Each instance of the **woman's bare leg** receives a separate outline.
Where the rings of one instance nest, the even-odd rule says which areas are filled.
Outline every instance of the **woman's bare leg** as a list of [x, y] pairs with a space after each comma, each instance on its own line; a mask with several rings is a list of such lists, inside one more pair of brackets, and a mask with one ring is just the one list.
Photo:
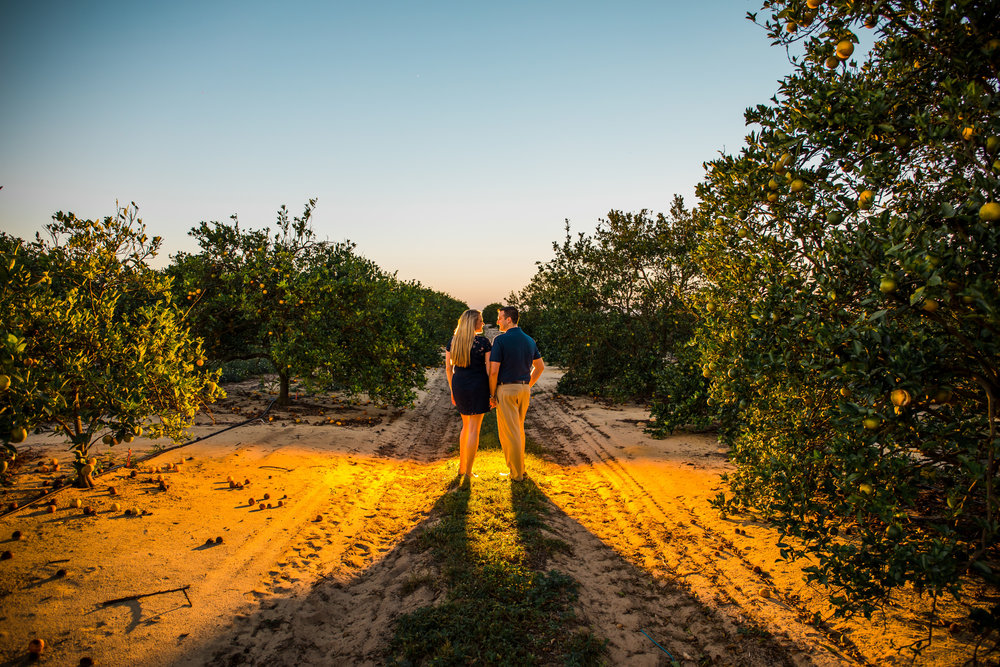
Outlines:
[[460, 447], [459, 470], [458, 472], [459, 476], [465, 476], [469, 474], [471, 466], [466, 466], [468, 446], [468, 440], [470, 431], [471, 421], [474, 416], [461, 414], [462, 424], [462, 428], [460, 434]]
[[478, 449], [481, 424], [485, 414], [477, 415], [463, 415], [463, 432], [460, 444], [460, 473], [469, 476], [472, 474], [473, 465]]

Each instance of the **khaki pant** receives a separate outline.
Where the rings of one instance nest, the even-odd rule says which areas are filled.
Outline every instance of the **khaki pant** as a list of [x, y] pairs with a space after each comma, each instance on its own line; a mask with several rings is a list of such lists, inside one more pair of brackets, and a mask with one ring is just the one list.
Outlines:
[[496, 393], [498, 404], [497, 422], [499, 439], [513, 480], [521, 480], [525, 473], [525, 446], [524, 423], [530, 397], [530, 387], [526, 384], [505, 384], [499, 386]]

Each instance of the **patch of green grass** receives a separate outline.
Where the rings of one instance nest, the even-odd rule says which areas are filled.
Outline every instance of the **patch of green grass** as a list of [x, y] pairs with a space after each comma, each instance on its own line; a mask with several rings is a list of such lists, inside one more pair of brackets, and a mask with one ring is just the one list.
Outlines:
[[542, 534], [547, 506], [544, 494], [530, 479], [517, 483], [499, 475], [507, 469], [498, 445], [484, 448], [482, 444], [474, 467], [480, 476], [468, 487], [461, 487], [441, 497], [432, 513], [433, 520], [420, 537], [440, 565], [449, 593], [439, 606], [421, 608], [398, 619], [386, 659], [392, 665], [537, 664], [593, 665], [602, 662], [605, 643], [588, 631], [575, 631], [581, 625], [571, 609], [577, 595], [576, 581], [561, 572], [544, 569], [551, 554], [569, 550], [569, 544]]
[[497, 427], [497, 413], [495, 409], [485, 415], [480, 432], [480, 451], [501, 450]]

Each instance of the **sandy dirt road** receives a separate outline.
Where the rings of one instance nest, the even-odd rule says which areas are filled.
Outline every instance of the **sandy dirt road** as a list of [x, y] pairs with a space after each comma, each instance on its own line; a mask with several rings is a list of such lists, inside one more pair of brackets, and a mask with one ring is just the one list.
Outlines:
[[[66, 490], [53, 513], [34, 507], [0, 521], [4, 533], [20, 529], [26, 538], [3, 546], [15, 555], [0, 566], [0, 662], [20, 665], [31, 636], [47, 637], [47, 665], [77, 665], [84, 655], [103, 665], [234, 665], [381, 664], [395, 618], [444, 598], [442, 578], [417, 536], [434, 518], [434, 508], [456, 471], [453, 450], [459, 427], [442, 373], [433, 373], [413, 410], [364, 410], [372, 425], [346, 426], [361, 408], [340, 402], [316, 414], [241, 427], [212, 439], [150, 459], [134, 479], [123, 470], [103, 477], [95, 491]], [[657, 441], [642, 433], [642, 406], [605, 406], [555, 393], [558, 371], [552, 371], [535, 387], [528, 422], [528, 434], [544, 448], [544, 456], [530, 458], [530, 476], [551, 502], [547, 529], [573, 548], [545, 565], [571, 575], [579, 584], [578, 616], [607, 641], [611, 664], [670, 665], [655, 639], [684, 664], [904, 664], [912, 655], [899, 649], [926, 634], [920, 603], [904, 599], [877, 622], [812, 622], [816, 613], [828, 618], [827, 592], [804, 585], [799, 567], [777, 559], [777, 533], [746, 518], [722, 518], [708, 505], [726, 468], [725, 453], [711, 435], [681, 435]], [[951, 664], [971, 650], [961, 639], [938, 630], [937, 642], [920, 657], [921, 664]], [[186, 591], [104, 605], [108, 600], [188, 585]], [[154, 480], [162, 466], [181, 460], [180, 473], [163, 473], [169, 488], [161, 492]], [[110, 508], [114, 501], [146, 512], [141, 518], [127, 518]], [[66, 453], [34, 435], [28, 443], [48, 455]], [[98, 511], [87, 518], [69, 504], [78, 498]], [[230, 387], [231, 401], [247, 400], [250, 390]], [[234, 491], [227, 479], [251, 483]], [[225, 421], [195, 431], [207, 434]], [[204, 544], [218, 535], [222, 544]]]

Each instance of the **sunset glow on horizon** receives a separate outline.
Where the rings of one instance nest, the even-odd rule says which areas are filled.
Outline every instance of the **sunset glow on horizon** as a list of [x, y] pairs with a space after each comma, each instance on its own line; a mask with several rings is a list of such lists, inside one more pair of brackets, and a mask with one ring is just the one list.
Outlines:
[[354, 241], [359, 252], [384, 268], [480, 307], [523, 287], [563, 235], [566, 218], [576, 231], [589, 231], [610, 209], [666, 211], [675, 192], [691, 203], [704, 163], [723, 150], [737, 151], [745, 134], [743, 109], [767, 100], [791, 65], [744, 14], [759, 9], [754, 3], [732, 1], [710, 5], [658, 3], [516, 3], [512, 5], [299, 3], [279, 7], [257, 2], [138, 4], [118, 2], [13, 5], [0, 28], [0, 53], [7, 70], [0, 89], [5, 102], [0, 133], [0, 227], [9, 234], [31, 238], [60, 210], [95, 219], [112, 213], [116, 202], [136, 201], [150, 233], [165, 237], [161, 265], [175, 252], [196, 250], [186, 231], [204, 220], [226, 221], [235, 213], [244, 227], [271, 226], [281, 204], [297, 215], [309, 198], [318, 198], [313, 225], [319, 238]]

